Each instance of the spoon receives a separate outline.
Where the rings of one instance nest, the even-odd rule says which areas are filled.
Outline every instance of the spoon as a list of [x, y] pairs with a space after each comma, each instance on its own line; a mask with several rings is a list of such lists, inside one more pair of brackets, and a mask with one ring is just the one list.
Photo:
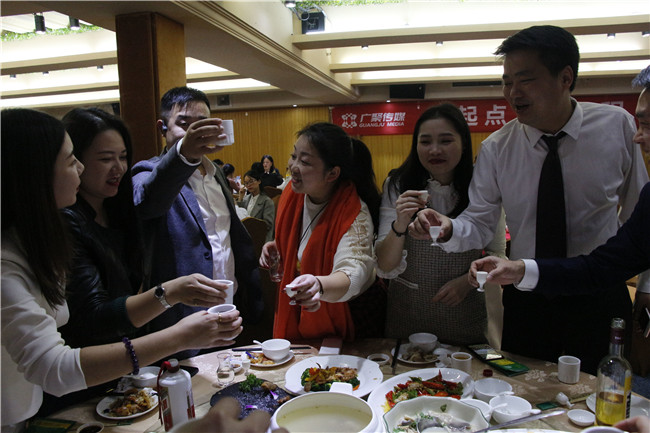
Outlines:
[[438, 245], [437, 241], [436, 241], [439, 235], [441, 230], [441, 226], [430, 226], [429, 228], [429, 232], [433, 242], [432, 241], [431, 246], [436, 246]]
[[484, 271], [477, 271], [476, 279], [479, 284], [479, 286], [476, 291], [483, 292], [484, 292], [484, 290], [483, 286], [487, 280], [488, 272]]
[[257, 344], [261, 346], [262, 346], [262, 342], [258, 341], [260, 340], [253, 339], [253, 343]]

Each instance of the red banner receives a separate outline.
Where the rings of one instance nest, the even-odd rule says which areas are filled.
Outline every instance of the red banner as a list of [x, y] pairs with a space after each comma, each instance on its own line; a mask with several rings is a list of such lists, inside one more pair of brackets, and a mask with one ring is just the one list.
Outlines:
[[[332, 111], [333, 123], [342, 127], [351, 135], [376, 135], [411, 134], [421, 113], [430, 107], [445, 102], [451, 102], [460, 108], [472, 132], [494, 132], [516, 117], [513, 111], [505, 100], [501, 99], [460, 100], [454, 101], [422, 101], [349, 105], [335, 106]], [[588, 96], [577, 96], [576, 100], [601, 103], [620, 106], [634, 115], [638, 94], [625, 94], [623, 95]]]

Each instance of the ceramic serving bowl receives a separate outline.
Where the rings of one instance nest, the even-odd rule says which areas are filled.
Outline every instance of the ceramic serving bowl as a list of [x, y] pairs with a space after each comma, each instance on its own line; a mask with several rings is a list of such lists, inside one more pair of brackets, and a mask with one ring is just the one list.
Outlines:
[[436, 335], [429, 333], [420, 332], [422, 333], [414, 333], [409, 336], [409, 342], [414, 346], [420, 348], [423, 352], [427, 353], [431, 353], [435, 348], [438, 340]]
[[[274, 413], [271, 419], [271, 430], [283, 427], [291, 432], [312, 431], [318, 431], [334, 433], [351, 433], [355, 432], [374, 433], [380, 430], [378, 419], [370, 406], [366, 401], [354, 396], [334, 391], [313, 392], [296, 397], [285, 403]], [[318, 426], [319, 430], [313, 430], [314, 426]]]
[[494, 397], [503, 393], [510, 392], [512, 391], [512, 386], [505, 381], [495, 378], [486, 378], [475, 381], [474, 385], [474, 394], [476, 398], [487, 403]]
[[481, 412], [485, 419], [489, 422], [491, 418], [492, 414], [492, 410], [491, 406], [487, 403], [481, 400], [477, 399], [464, 399], [460, 402], [478, 408]]
[[157, 377], [159, 373], [160, 368], [156, 366], [148, 366], [140, 368], [140, 369], [137, 375], [127, 375], [126, 377], [130, 378], [134, 386], [140, 388], [148, 387], [155, 388], [157, 384]]
[[281, 360], [285, 358], [289, 355], [290, 349], [290, 341], [283, 339], [271, 339], [263, 342], [261, 346], [263, 354], [268, 358], [272, 360], [277, 361]]
[[[407, 417], [415, 420], [422, 414], [431, 414], [440, 418], [447, 422], [469, 423], [469, 431], [475, 431], [488, 427], [489, 423], [484, 417], [478, 408], [465, 404], [461, 400], [445, 397], [423, 396], [400, 402], [393, 407], [390, 411], [383, 415], [385, 431], [389, 432], [393, 432], [395, 428], [401, 424]], [[437, 426], [436, 431], [446, 431]], [[426, 433], [426, 428], [423, 433]]]
[[[531, 414], [532, 408], [531, 404], [526, 400], [520, 397], [509, 395], [500, 395], [491, 399], [489, 404], [493, 408], [492, 417], [499, 423], [503, 423], [517, 419]], [[506, 406], [496, 407], [505, 404]]]

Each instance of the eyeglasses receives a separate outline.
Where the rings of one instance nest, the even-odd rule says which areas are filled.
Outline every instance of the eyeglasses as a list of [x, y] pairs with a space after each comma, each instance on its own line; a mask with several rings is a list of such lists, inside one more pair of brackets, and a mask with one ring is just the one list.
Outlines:
[[243, 185], [247, 186], [252, 185], [257, 182], [260, 182], [256, 180], [250, 180], [243, 183], [245, 184]]

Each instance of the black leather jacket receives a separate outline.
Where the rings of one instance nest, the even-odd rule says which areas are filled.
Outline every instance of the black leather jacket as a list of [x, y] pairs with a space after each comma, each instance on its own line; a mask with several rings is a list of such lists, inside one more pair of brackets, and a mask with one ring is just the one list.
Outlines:
[[88, 203], [79, 196], [76, 204], [63, 210], [63, 214], [71, 229], [75, 247], [75, 255], [72, 267], [67, 279], [66, 296], [70, 314], [70, 321], [59, 329], [67, 344], [73, 347], [82, 347], [121, 341], [123, 336], [134, 337], [136, 332], [128, 317], [126, 310], [126, 297], [137, 293], [141, 282], [140, 269], [130, 269], [124, 260], [130, 240], [124, 240], [124, 234], [117, 230], [103, 227], [94, 221], [96, 213]]

